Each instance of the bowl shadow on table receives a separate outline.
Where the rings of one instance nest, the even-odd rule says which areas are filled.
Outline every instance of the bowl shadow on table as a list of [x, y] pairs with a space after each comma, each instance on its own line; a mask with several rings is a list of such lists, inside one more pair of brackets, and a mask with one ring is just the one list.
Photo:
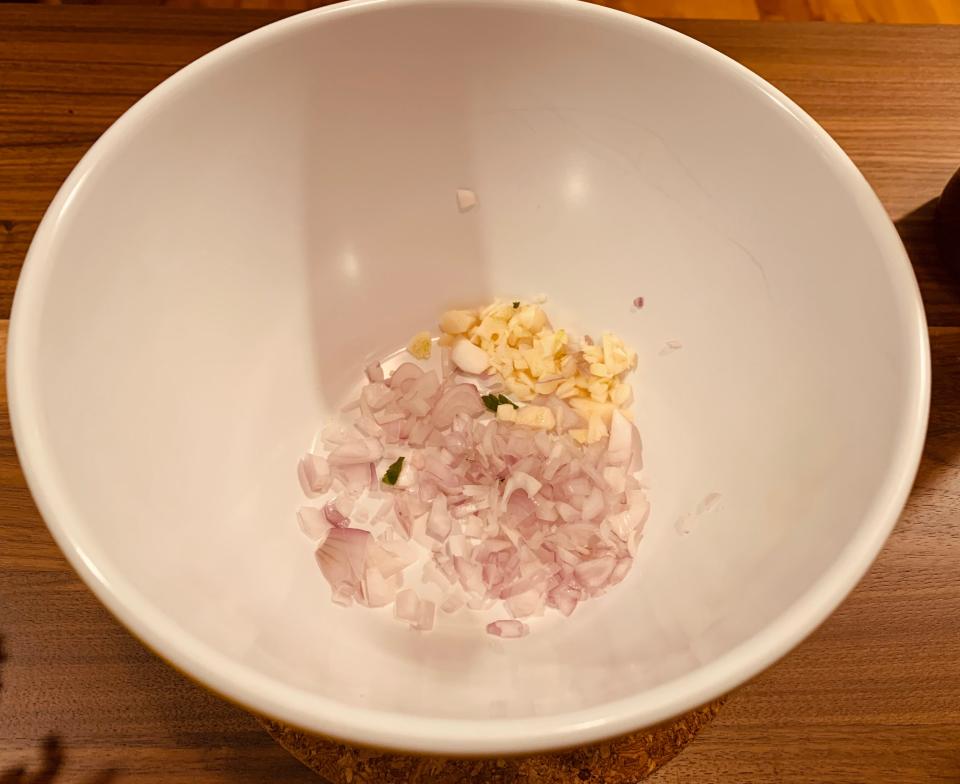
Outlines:
[[931, 328], [960, 326], [960, 322], [956, 315], [960, 307], [960, 268], [952, 268], [938, 251], [935, 227], [935, 216], [940, 199], [935, 198], [928, 201], [895, 220], [896, 228], [911, 260], [922, 292], [928, 323]]
[[[0, 784], [57, 784], [62, 781], [77, 780], [69, 777], [69, 773], [64, 770], [68, 756], [60, 736], [51, 732], [43, 739], [39, 755], [40, 759], [39, 767], [25, 761], [24, 765], [0, 771]], [[96, 773], [82, 780], [82, 784], [111, 784], [116, 781], [119, 774], [117, 770], [110, 768]], [[7, 659], [4, 638], [0, 635], [0, 710], [3, 705], [3, 666]]]
[[939, 199], [931, 199], [896, 220], [895, 224], [913, 265], [924, 296], [924, 305], [930, 327], [932, 380], [929, 426], [923, 455], [914, 485], [914, 493], [936, 483], [942, 472], [955, 470], [960, 462], [960, 409], [956, 401], [956, 391], [960, 386], [960, 325], [955, 316], [960, 300], [960, 271], [949, 267], [937, 249], [934, 218]]

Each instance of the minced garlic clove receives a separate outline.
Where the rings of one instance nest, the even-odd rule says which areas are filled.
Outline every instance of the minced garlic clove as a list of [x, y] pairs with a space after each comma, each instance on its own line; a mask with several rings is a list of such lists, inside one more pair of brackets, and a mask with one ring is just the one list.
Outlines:
[[478, 323], [478, 318], [474, 312], [467, 310], [449, 310], [442, 314], [439, 323], [440, 329], [445, 333], [451, 335], [457, 335], [466, 333], [472, 327]]
[[608, 430], [601, 416], [598, 412], [594, 412], [588, 419], [587, 438], [588, 443], [594, 443], [608, 435]]
[[460, 338], [454, 343], [451, 353], [451, 360], [459, 369], [467, 373], [474, 374], [482, 373], [490, 366], [490, 359], [487, 353], [481, 348], [473, 344], [465, 338]]
[[516, 411], [516, 423], [520, 425], [546, 430], [551, 430], [555, 428], [556, 422], [553, 412], [545, 406], [531, 405], [523, 407]]
[[407, 349], [415, 358], [423, 360], [429, 359], [432, 347], [432, 340], [429, 332], [424, 331], [416, 334], [407, 345]]
[[622, 408], [629, 405], [632, 401], [632, 389], [630, 385], [624, 382], [620, 382], [610, 390], [610, 399], [615, 405]]

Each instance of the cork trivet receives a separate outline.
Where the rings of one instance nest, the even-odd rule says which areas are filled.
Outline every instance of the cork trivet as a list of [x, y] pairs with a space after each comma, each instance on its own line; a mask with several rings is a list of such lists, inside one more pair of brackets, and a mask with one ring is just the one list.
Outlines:
[[723, 703], [721, 699], [665, 724], [616, 739], [578, 749], [526, 757], [499, 759], [455, 759], [415, 756], [354, 747], [311, 735], [271, 720], [261, 719], [261, 723], [278, 743], [306, 766], [333, 784], [585, 784], [633, 784], [644, 779], [677, 755], [716, 714]]

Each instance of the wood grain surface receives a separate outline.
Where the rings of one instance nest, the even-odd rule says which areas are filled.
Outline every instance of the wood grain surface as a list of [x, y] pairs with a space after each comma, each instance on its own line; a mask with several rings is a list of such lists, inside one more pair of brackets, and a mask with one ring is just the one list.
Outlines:
[[[909, 505], [874, 567], [833, 617], [784, 660], [731, 696], [719, 715], [678, 758], [648, 780], [659, 782], [960, 782], [960, 283], [936, 258], [930, 224], [934, 200], [960, 158], [960, 28], [682, 22], [673, 25], [738, 59], [779, 86], [813, 114], [846, 149], [874, 186], [900, 230], [918, 273], [930, 321], [934, 376], [931, 422], [924, 458]], [[114, 621], [70, 570], [43, 526], [24, 484], [11, 441], [4, 392], [0, 392], [0, 637], [5, 659], [0, 666], [0, 784], [66, 783], [313, 782], [318, 779], [277, 746], [250, 715], [215, 698], [156, 659]], [[177, 68], [225, 41], [277, 17], [269, 12], [0, 5], [0, 338], [4, 338], [13, 289], [27, 244], [56, 188], [89, 144], [130, 104]], [[597, 780], [573, 770], [560, 784]]]
[[[612, 0], [591, 0], [609, 4], [634, 14], [647, 17], [679, 19], [714, 19], [776, 21], [823, 21], [865, 23], [875, 22], [893, 24], [960, 24], [960, 4], [955, 0]], [[50, 4], [144, 4], [183, 8], [264, 9], [299, 11], [315, 7], [320, 4], [315, 0], [33, 0]]]
[[[960, 23], [960, 4], [955, 0], [612, 0], [593, 0], [617, 7], [638, 15], [678, 19], [707, 19], [781, 21], [823, 21], [860, 23], [871, 22], [902, 24], [933, 23]], [[225, 3], [242, 3], [245, 8], [255, 4], [284, 3], [302, 2], [306, 0], [162, 0], [164, 2], [182, 5], [212, 2]]]

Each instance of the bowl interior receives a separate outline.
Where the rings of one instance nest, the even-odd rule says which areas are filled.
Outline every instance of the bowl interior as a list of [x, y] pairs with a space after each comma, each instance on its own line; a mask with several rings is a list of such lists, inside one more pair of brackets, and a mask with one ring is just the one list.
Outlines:
[[[892, 228], [864, 183], [834, 145], [789, 103], [727, 60], [660, 27], [573, 3], [483, 1], [374, 3], [306, 15], [234, 44], [167, 83], [110, 131], [66, 186], [37, 237], [18, 297], [11, 347], [11, 390], [18, 443], [34, 492], [54, 533], [91, 585], [128, 624], [175, 663], [230, 696], [289, 721], [347, 738], [427, 750], [529, 750], [629, 728], [693, 706], [758, 671], [822, 619], [862, 573], [894, 521], [916, 462], [926, 396], [923, 325], [914, 282]], [[295, 464], [323, 420], [337, 411], [368, 360], [397, 349], [447, 307], [542, 293], [554, 321], [580, 331], [614, 330], [640, 351], [635, 387], [652, 511], [636, 568], [619, 588], [564, 620], [545, 618], [524, 640], [500, 642], [484, 634], [480, 619], [448, 618], [434, 634], [414, 634], [382, 612], [335, 607], [294, 516], [301, 499]], [[457, 187], [475, 190], [480, 206], [462, 214], [454, 201]], [[721, 499], [710, 513], [695, 513], [711, 492]]]

